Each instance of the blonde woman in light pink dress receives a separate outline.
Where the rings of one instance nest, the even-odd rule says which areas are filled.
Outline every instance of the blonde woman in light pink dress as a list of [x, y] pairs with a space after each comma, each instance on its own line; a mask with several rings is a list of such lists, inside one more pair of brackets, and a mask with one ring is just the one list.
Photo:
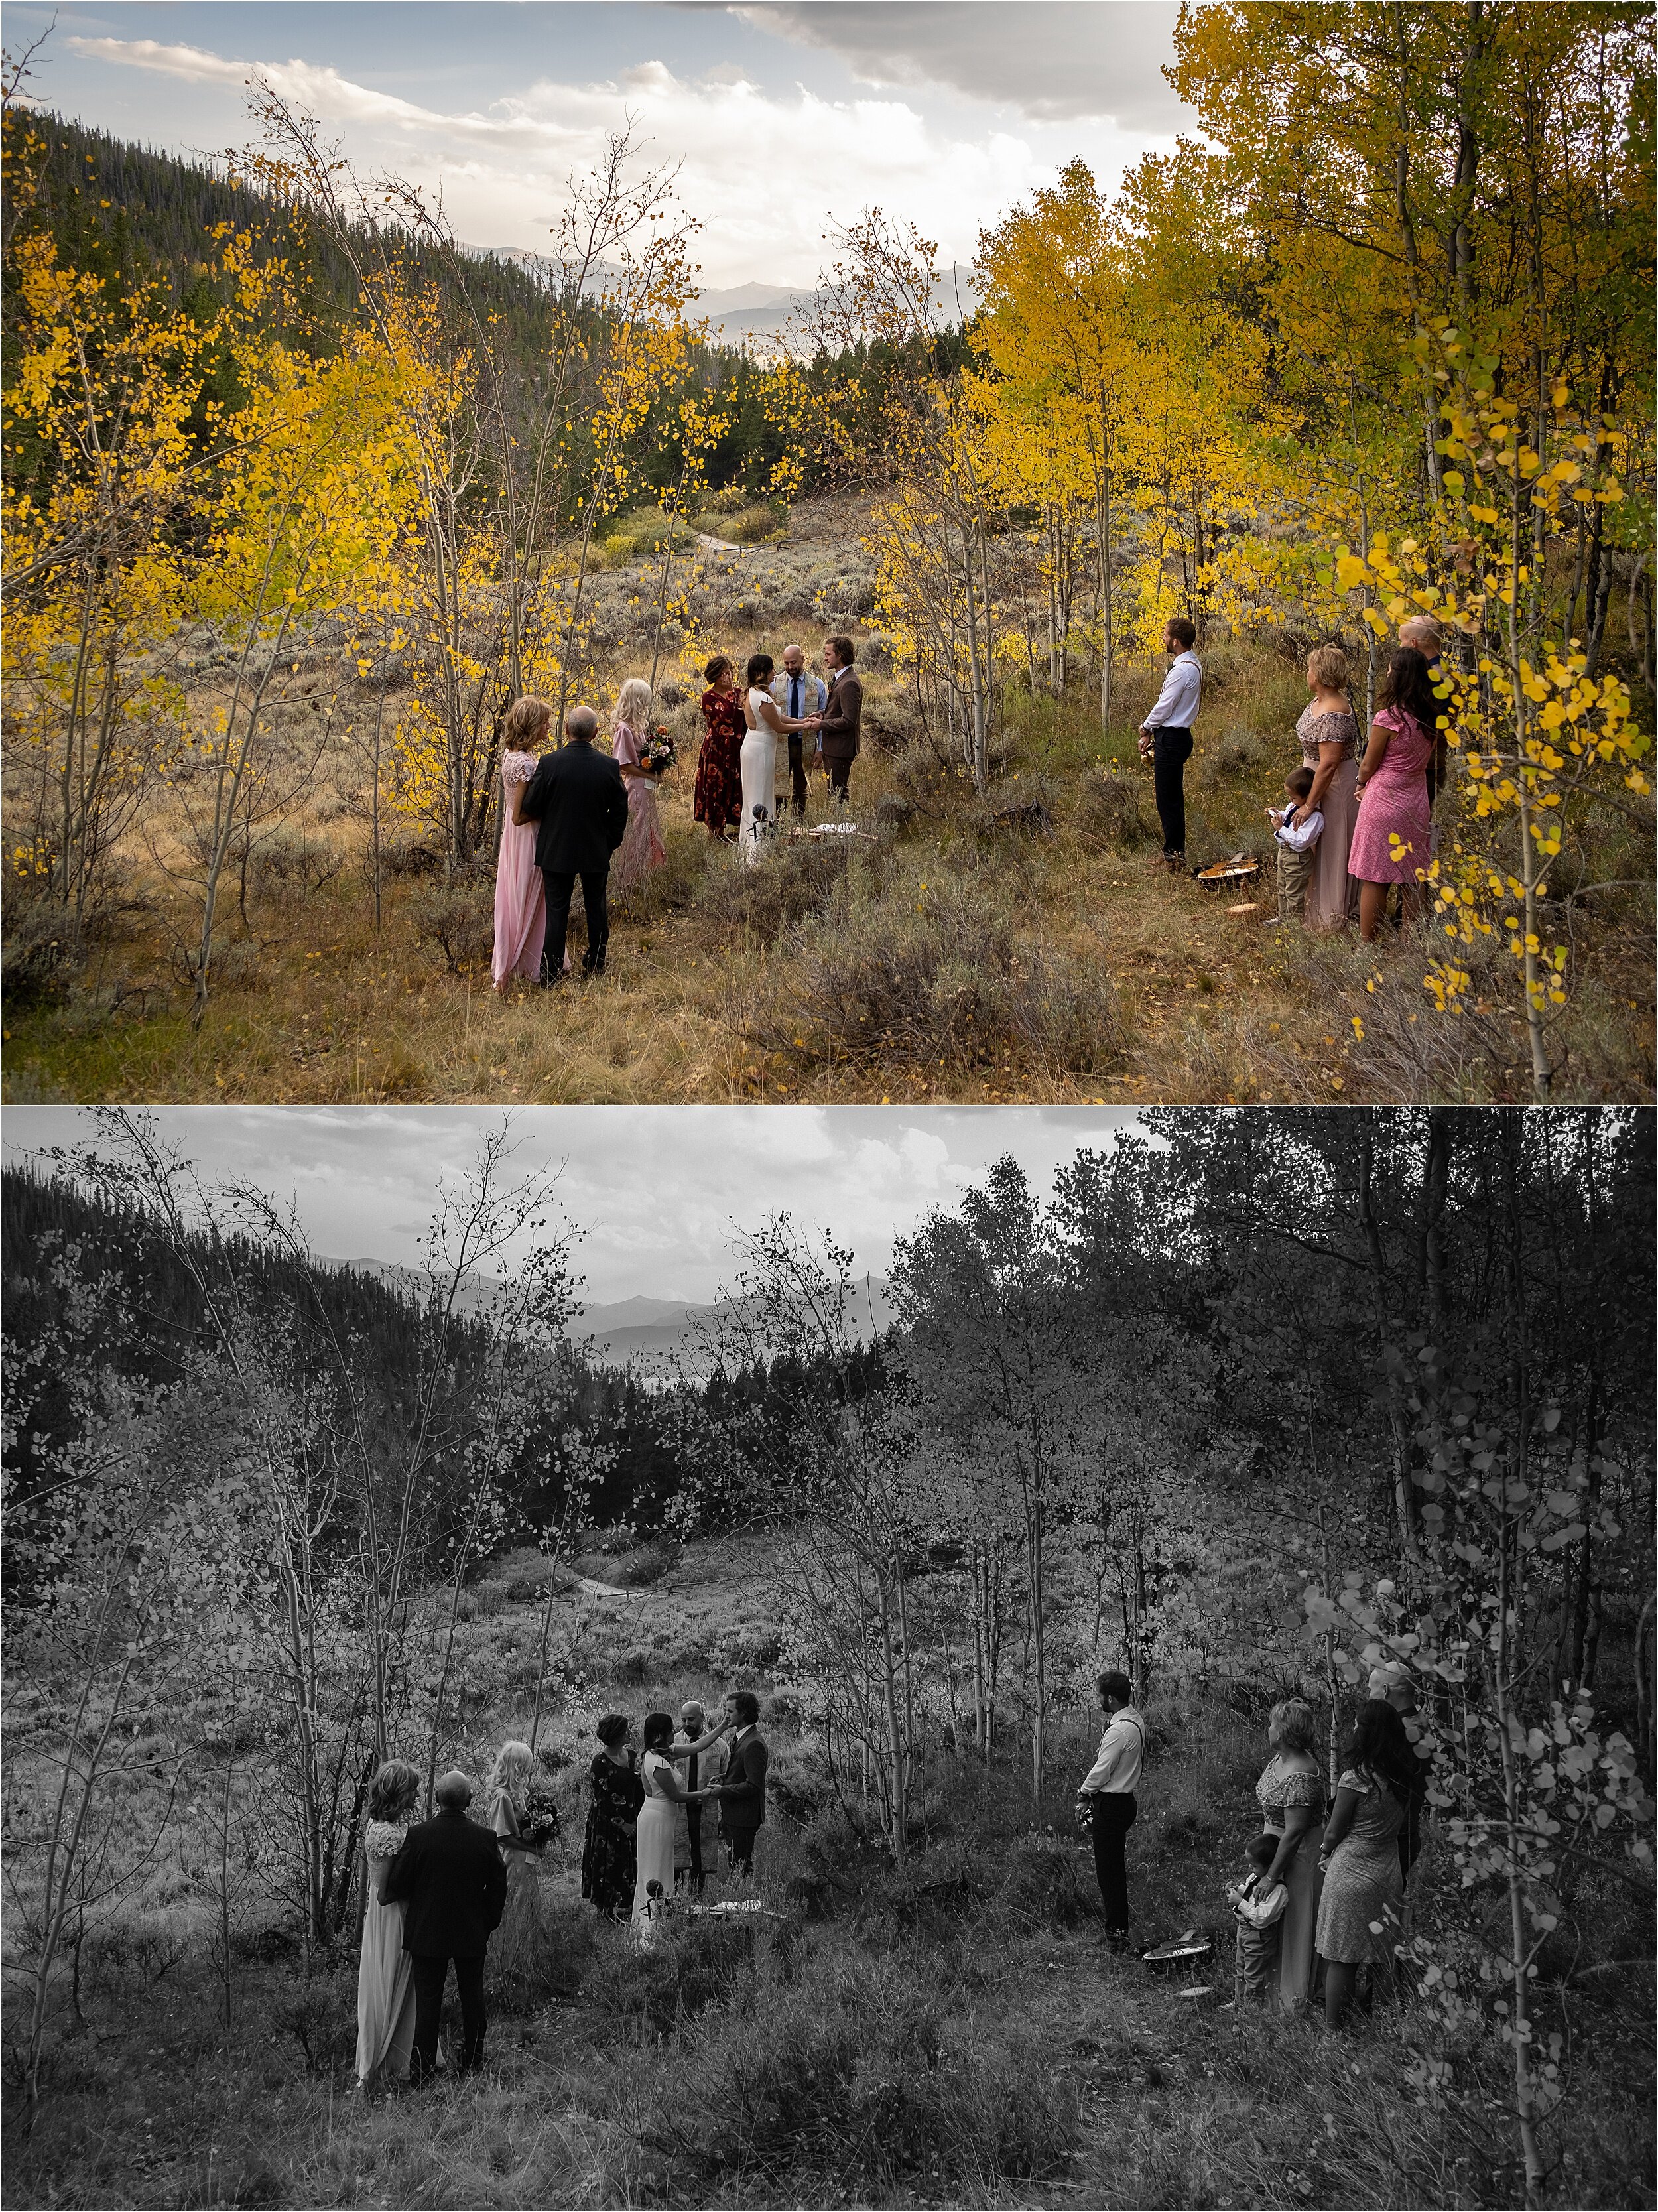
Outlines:
[[506, 717], [502, 763], [502, 829], [497, 863], [494, 915], [493, 982], [498, 993], [514, 976], [534, 981], [539, 979], [546, 925], [544, 879], [535, 860], [537, 825], [513, 821], [513, 789], [531, 781], [538, 763], [536, 749], [544, 742], [552, 712], [547, 701], [527, 694], [515, 702]]
[[623, 839], [612, 860], [610, 878], [610, 898], [619, 904], [667, 859], [658, 811], [655, 776], [643, 763], [642, 747], [647, 733], [652, 691], [643, 678], [626, 680], [619, 692], [612, 723], [612, 754], [622, 770], [628, 793], [629, 821]]

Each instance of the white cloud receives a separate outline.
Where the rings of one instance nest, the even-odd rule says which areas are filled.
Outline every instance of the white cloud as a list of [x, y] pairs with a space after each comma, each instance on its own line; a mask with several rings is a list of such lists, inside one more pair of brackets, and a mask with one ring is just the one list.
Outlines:
[[479, 110], [449, 113], [366, 87], [332, 67], [301, 59], [241, 61], [187, 45], [76, 36], [68, 44], [89, 58], [199, 83], [240, 87], [256, 77], [343, 136], [349, 155], [366, 169], [394, 168], [440, 195], [460, 235], [480, 245], [543, 246], [564, 198], [567, 176], [597, 161], [607, 137], [631, 118], [648, 161], [680, 162], [679, 199], [704, 225], [697, 249], [706, 282], [715, 286], [759, 277], [786, 286], [808, 282], [824, 260], [824, 231], [878, 204], [939, 241], [944, 262], [971, 259], [980, 227], [1054, 171], [1054, 161], [1027, 136], [1001, 128], [971, 136], [942, 127], [910, 99], [887, 94], [834, 101], [804, 82], [770, 94], [741, 75], [678, 76], [660, 60], [647, 60], [608, 81], [570, 83], [544, 76]]
[[[886, 1271], [895, 1237], [910, 1232], [934, 1206], [948, 1206], [1005, 1152], [1020, 1158], [1035, 1188], [1047, 1191], [1055, 1169], [1085, 1145], [1098, 1146], [1128, 1117], [1115, 1110], [745, 1107], [671, 1108], [525, 1108], [511, 1117], [519, 1170], [562, 1167], [558, 1200], [585, 1235], [574, 1259], [595, 1303], [639, 1294], [706, 1300], [734, 1273], [733, 1239], [783, 1210], [805, 1228], [827, 1228], [855, 1252], [857, 1273]], [[501, 1112], [483, 1108], [163, 1108], [153, 1111], [160, 1134], [196, 1161], [206, 1182], [246, 1180], [296, 1208], [314, 1249], [332, 1257], [416, 1264], [439, 1175], [458, 1173], [474, 1158], [482, 1133], [501, 1126]], [[5, 1156], [16, 1164], [51, 1146], [95, 1141], [96, 1121], [83, 1108], [10, 1107], [5, 1119]]]
[[1124, 126], [1169, 136], [1193, 122], [1161, 72], [1173, 57], [1173, 34], [1180, 10], [1173, 0], [802, 0], [802, 3], [737, 5], [731, 11], [764, 32], [834, 53], [859, 81], [878, 84], [947, 86], [977, 100], [1013, 107], [1034, 120], [1109, 118]]

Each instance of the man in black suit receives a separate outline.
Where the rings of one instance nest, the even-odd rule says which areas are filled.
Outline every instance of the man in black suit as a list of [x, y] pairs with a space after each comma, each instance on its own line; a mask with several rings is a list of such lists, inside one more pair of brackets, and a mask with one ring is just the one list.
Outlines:
[[623, 840], [629, 817], [627, 793], [620, 768], [613, 758], [593, 749], [598, 719], [591, 708], [579, 706], [566, 718], [567, 744], [542, 758], [528, 786], [514, 786], [513, 820], [537, 823], [536, 861], [545, 879], [547, 916], [543, 974], [551, 984], [562, 981], [570, 903], [577, 875], [582, 884], [589, 936], [582, 970], [590, 976], [603, 973], [608, 939], [607, 878], [611, 855]]
[[732, 1872], [751, 1875], [757, 1831], [764, 1820], [768, 1750], [757, 1731], [758, 1700], [751, 1692], [738, 1689], [727, 1696], [726, 1715], [740, 1724], [732, 1741], [723, 1776], [714, 1787], [720, 1809], [720, 1831], [726, 1845]]
[[406, 1901], [404, 1948], [411, 1958], [416, 2019], [410, 2080], [416, 2084], [430, 2077], [437, 2063], [440, 2017], [448, 1966], [452, 1959], [462, 2016], [463, 2040], [458, 2073], [474, 2073], [481, 2063], [486, 2023], [483, 1974], [489, 1936], [501, 1923], [507, 1897], [507, 1872], [494, 1834], [465, 1817], [472, 1790], [465, 1774], [452, 1770], [439, 1778], [434, 1794], [440, 1810], [434, 1818], [410, 1828], [386, 1878], [386, 1898]]

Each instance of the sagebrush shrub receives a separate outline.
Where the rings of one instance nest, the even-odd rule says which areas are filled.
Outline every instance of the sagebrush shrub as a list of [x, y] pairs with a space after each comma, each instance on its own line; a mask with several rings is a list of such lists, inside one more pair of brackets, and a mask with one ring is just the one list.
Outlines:
[[489, 969], [494, 940], [493, 876], [481, 870], [457, 872], [421, 891], [411, 902], [410, 910], [416, 938], [440, 951], [449, 971], [459, 977]]
[[[1075, 2093], [1025, 2037], [1000, 2032], [998, 2023], [955, 2015], [931, 1977], [908, 1955], [870, 1948], [843, 1929], [829, 1928], [757, 1952], [723, 2007], [702, 2012], [640, 2084], [630, 2132], [675, 2152], [709, 2189], [728, 2171], [773, 2180], [816, 2168], [865, 2198], [904, 2173], [921, 2172], [938, 2185], [1038, 2178], [1060, 2170], [1076, 2133]], [[730, 2120], [714, 2130], [686, 2124], [683, 2086], [697, 2081], [707, 2103]]]
[[767, 842], [755, 865], [745, 866], [734, 860], [711, 872], [702, 899], [702, 911], [717, 922], [744, 930], [751, 939], [767, 945], [776, 944], [791, 927], [813, 917], [826, 917], [848, 869], [850, 841], [776, 838]]
[[749, 1032], [769, 1048], [864, 1066], [897, 1059], [957, 1071], [1019, 1059], [1020, 1063], [1091, 1073], [1106, 1066], [1122, 1048], [1123, 1031], [1113, 986], [1102, 971], [1060, 961], [1019, 939], [1007, 907], [970, 882], [948, 881], [913, 904], [882, 901], [861, 869], [836, 893], [823, 927], [790, 932], [784, 976], [755, 1007]]
[[1083, 836], [1114, 849], [1138, 850], [1160, 837], [1161, 833], [1149, 817], [1143, 787], [1132, 778], [1102, 774], [1084, 781], [1070, 815], [1073, 829]]

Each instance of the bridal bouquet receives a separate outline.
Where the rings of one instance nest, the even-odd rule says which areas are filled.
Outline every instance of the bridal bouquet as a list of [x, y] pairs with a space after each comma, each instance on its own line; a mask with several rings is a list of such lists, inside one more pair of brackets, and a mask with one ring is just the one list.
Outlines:
[[523, 1841], [539, 1847], [557, 1839], [561, 1832], [561, 1819], [550, 1782], [537, 1779], [531, 1783], [526, 1792], [525, 1808], [520, 1826]]
[[665, 728], [659, 726], [651, 732], [641, 750], [641, 763], [654, 775], [661, 775], [674, 764], [677, 757], [677, 750], [674, 740]]

